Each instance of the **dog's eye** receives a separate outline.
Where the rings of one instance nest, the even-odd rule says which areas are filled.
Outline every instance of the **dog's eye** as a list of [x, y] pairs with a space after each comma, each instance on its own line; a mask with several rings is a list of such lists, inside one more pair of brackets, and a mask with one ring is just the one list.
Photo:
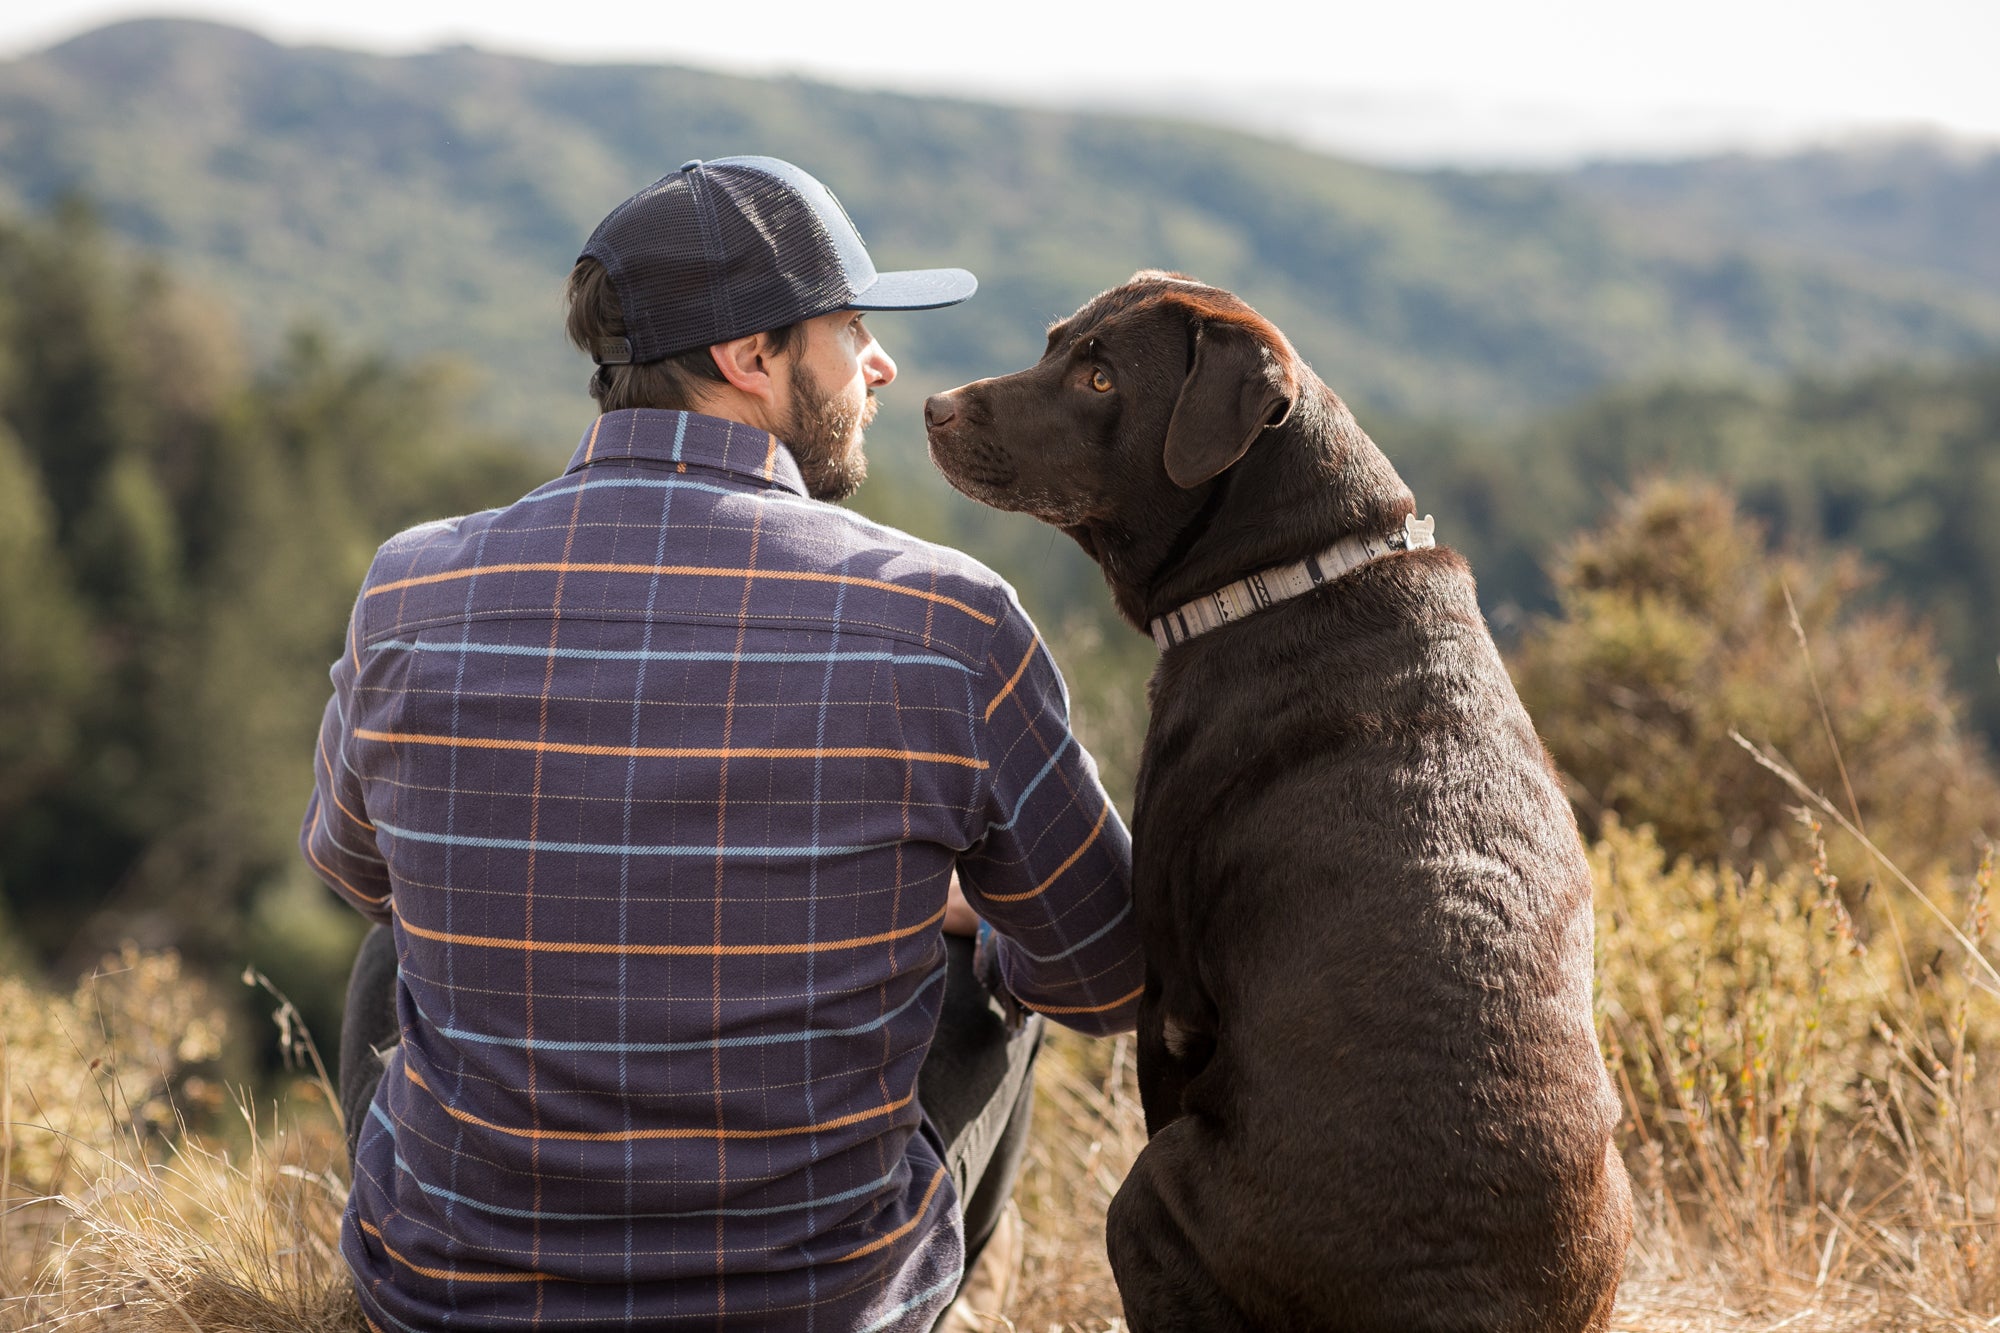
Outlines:
[[1112, 381], [1102, 368], [1094, 371], [1091, 381], [1091, 387], [1097, 392], [1102, 393], [1110, 391], [1113, 387]]

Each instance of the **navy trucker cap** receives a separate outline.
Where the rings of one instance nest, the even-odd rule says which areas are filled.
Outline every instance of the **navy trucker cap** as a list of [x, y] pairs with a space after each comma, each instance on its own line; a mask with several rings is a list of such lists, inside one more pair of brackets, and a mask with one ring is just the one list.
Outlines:
[[783, 326], [836, 310], [909, 310], [938, 308], [962, 302], [977, 290], [974, 274], [959, 268], [878, 272], [842, 206], [823, 183], [791, 163], [759, 155], [690, 161], [619, 205], [597, 226], [578, 257], [600, 261], [618, 294], [628, 336], [600, 341], [592, 356], [600, 364], [642, 363]]

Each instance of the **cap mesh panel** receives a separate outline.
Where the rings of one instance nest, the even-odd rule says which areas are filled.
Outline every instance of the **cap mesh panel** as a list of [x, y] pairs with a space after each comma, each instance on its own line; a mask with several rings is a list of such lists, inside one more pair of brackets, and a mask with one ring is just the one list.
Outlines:
[[824, 222], [796, 192], [759, 170], [715, 164], [668, 176], [614, 210], [593, 233], [582, 254], [602, 261], [620, 297], [636, 363], [786, 325], [842, 307], [855, 293]]

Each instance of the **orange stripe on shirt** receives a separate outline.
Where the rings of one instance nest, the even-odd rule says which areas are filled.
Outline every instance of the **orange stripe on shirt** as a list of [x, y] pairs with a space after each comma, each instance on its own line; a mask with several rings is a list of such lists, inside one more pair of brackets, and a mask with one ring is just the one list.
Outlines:
[[985, 894], [980, 895], [991, 902], [1008, 903], [1024, 901], [1040, 895], [1065, 874], [1095, 842], [1101, 834], [1109, 815], [1111, 807], [1108, 798], [1089, 836], [1048, 877], [1033, 889], [1022, 893], [1009, 895]]
[[322, 861], [313, 845], [316, 840], [316, 833], [307, 837], [304, 848], [314, 866], [354, 897], [371, 905], [379, 905], [388, 899], [389, 894], [371, 895], [358, 890], [342, 876]]
[[629, 758], [662, 758], [705, 759], [751, 758], [787, 759], [874, 758], [948, 764], [984, 771], [988, 765], [983, 760], [945, 753], [912, 751], [870, 747], [635, 747], [473, 737], [454, 737], [419, 733], [389, 732], [360, 728], [353, 733], [359, 739], [389, 743], [476, 749], [509, 750]]
[[856, 576], [837, 575], [808, 571], [766, 570], [612, 563], [524, 562], [469, 567], [383, 583], [369, 589], [365, 595], [373, 597], [410, 587], [505, 573], [527, 572], [628, 574], [650, 576], [682, 576], [834, 583], [873, 588], [949, 606], [988, 626], [998, 624], [996, 619], [955, 598], [885, 581]]
[[911, 1103], [915, 1095], [914, 1090], [900, 1099], [881, 1106], [807, 1125], [754, 1130], [737, 1130], [702, 1128], [661, 1128], [598, 1132], [525, 1129], [491, 1122], [441, 1100], [411, 1065], [404, 1063], [406, 1078], [431, 1096], [434, 1102], [456, 1120], [513, 1137], [578, 1142], [621, 1142], [672, 1139], [700, 1139], [757, 1140], [825, 1132], [893, 1114]]
[[931, 1202], [947, 1173], [941, 1166], [930, 1183], [916, 1211], [908, 1221], [890, 1232], [838, 1258], [834, 1262], [843, 1262], [864, 1256], [892, 1244], [915, 1227], [927, 1215]]
[[1098, 1005], [1088, 1006], [1055, 1006], [1036, 1003], [1027, 1006], [1035, 1012], [1050, 1015], [1061, 1014], [1083, 1014], [1107, 1012], [1134, 1001], [1143, 994], [1144, 984], [1127, 994], [1113, 1001]]
[[416, 925], [405, 916], [401, 919], [405, 931], [423, 938], [450, 944], [541, 953], [640, 956], [776, 956], [826, 952], [874, 946], [912, 936], [941, 923], [945, 912], [941, 911], [912, 925], [873, 935], [808, 943], [788, 943], [772, 945], [683, 944], [618, 944], [577, 941], [527, 940], [502, 937], [469, 935], [435, 931]]
[[1032, 639], [1027, 651], [1012, 675], [1003, 688], [988, 705], [983, 718], [989, 721], [997, 708], [1011, 694], [1022, 677], [1040, 642], [1038, 635]]
[[534, 1272], [481, 1274], [454, 1269], [440, 1269], [419, 1265], [402, 1254], [384, 1240], [379, 1229], [365, 1219], [357, 1218], [358, 1224], [363, 1231], [373, 1237], [397, 1263], [415, 1273], [438, 1280], [480, 1283], [510, 1283], [556, 1281], [566, 1280], [552, 1275]]
[[337, 808], [358, 826], [372, 834], [375, 830], [375, 825], [348, 810], [339, 797], [337, 789], [338, 784], [336, 776], [326, 750], [323, 730], [318, 745], [320, 758], [327, 768], [328, 784], [328, 792]]

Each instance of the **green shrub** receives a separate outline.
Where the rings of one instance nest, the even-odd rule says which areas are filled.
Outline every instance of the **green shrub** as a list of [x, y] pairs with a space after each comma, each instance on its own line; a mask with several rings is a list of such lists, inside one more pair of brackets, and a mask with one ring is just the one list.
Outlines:
[[[1650, 825], [1667, 853], [1706, 862], [1798, 859], [1793, 793], [1750, 759], [1730, 732], [1775, 749], [1818, 791], [1858, 818], [1877, 844], [1914, 869], [1939, 861], [1964, 868], [1976, 860], [1986, 835], [2000, 831], [2000, 787], [1981, 748], [1959, 725], [1960, 706], [1926, 628], [1899, 611], [1851, 609], [1870, 575], [1854, 556], [1812, 549], [1775, 553], [1722, 489], [1709, 484], [1658, 482], [1623, 501], [1603, 528], [1573, 543], [1554, 572], [1561, 611], [1531, 623], [1511, 660], [1517, 684], [1547, 746], [1567, 777], [1587, 830], [1614, 812], [1628, 825]], [[1864, 869], [1844, 845], [1835, 856], [1842, 869]]]

